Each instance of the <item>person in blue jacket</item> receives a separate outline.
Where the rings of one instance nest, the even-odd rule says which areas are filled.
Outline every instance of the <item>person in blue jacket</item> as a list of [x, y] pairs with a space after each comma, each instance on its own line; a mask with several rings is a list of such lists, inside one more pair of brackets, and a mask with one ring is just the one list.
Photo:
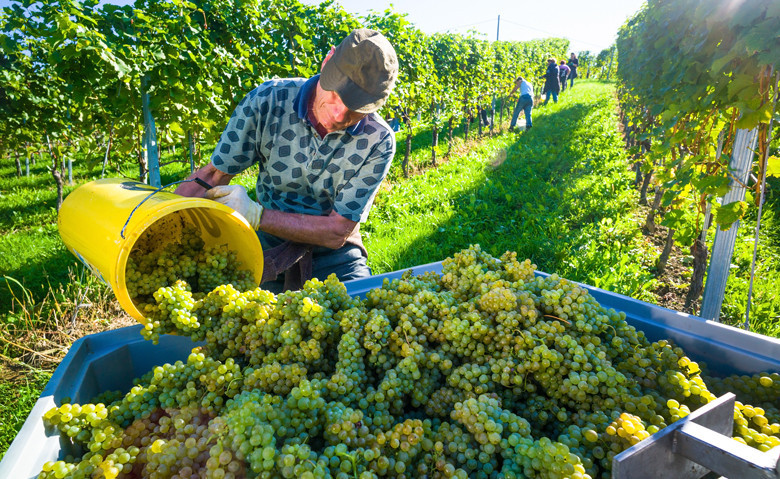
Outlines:
[[560, 89], [559, 69], [554, 58], [549, 58], [548, 61], [547, 69], [544, 76], [545, 82], [543, 89], [543, 92], [546, 96], [544, 104], [547, 104], [552, 95], [554, 102], [557, 102]]

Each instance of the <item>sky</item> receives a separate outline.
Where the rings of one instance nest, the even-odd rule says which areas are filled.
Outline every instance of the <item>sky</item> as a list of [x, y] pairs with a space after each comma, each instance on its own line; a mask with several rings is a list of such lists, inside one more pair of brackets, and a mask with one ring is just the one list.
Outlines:
[[[570, 50], [576, 52], [587, 50], [597, 53], [614, 43], [619, 27], [639, 10], [645, 0], [546, 0], [533, 2], [526, 0], [404, 0], [385, 1], [366, 0], [337, 0], [349, 13], [364, 14], [371, 10], [382, 11], [392, 5], [396, 11], [409, 14], [407, 18], [425, 33], [445, 32], [464, 33], [473, 29], [483, 34], [483, 39], [496, 40], [497, 28], [499, 40], [521, 41], [549, 37], [564, 37], [570, 40]], [[318, 4], [319, 0], [300, 0], [306, 4]]]
[[[533, 2], [526, 0], [397, 0], [390, 1], [368, 0], [336, 0], [349, 12], [360, 15], [373, 11], [383, 11], [391, 5], [396, 11], [408, 14], [408, 19], [425, 33], [445, 32], [462, 33], [475, 30], [488, 40], [495, 40], [498, 26], [498, 39], [519, 41], [550, 37], [564, 37], [570, 40], [570, 50], [576, 52], [587, 50], [596, 53], [610, 46], [615, 40], [619, 27], [640, 8], [645, 0], [546, 0]], [[114, 4], [131, 4], [133, 0], [103, 0]], [[306, 4], [318, 4], [321, 0], [300, 0]], [[10, 0], [0, 0], [0, 7], [10, 5]]]

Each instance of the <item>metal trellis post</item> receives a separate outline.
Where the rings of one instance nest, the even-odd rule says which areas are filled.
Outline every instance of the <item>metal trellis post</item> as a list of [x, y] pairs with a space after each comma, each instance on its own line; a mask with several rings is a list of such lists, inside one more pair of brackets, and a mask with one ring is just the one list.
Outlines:
[[151, 112], [148, 91], [149, 76], [145, 74], [142, 80], [142, 103], [144, 123], [143, 150], [148, 170], [149, 178], [149, 185], [156, 187], [162, 186], [160, 174], [158, 149], [154, 119]]
[[[718, 321], [723, 300], [739, 224], [737, 220], [727, 231], [717, 227], [703, 296], [700, 316], [708, 319]], [[730, 190], [723, 198], [720, 204], [724, 205], [737, 201], [743, 201], [752, 164], [758, 133], [758, 129], [748, 130], [738, 130], [734, 142], [732, 157], [729, 168], [733, 176], [730, 182]]]

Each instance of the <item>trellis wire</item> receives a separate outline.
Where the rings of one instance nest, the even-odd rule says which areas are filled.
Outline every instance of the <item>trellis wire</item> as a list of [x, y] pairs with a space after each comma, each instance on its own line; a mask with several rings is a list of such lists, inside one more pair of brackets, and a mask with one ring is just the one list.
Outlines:
[[[757, 256], [757, 250], [759, 239], [762, 212], [765, 195], [766, 181], [766, 172], [769, 149], [772, 138], [772, 130], [774, 118], [774, 112], [773, 114], [769, 123], [767, 135], [767, 147], [762, 160], [762, 169], [763, 173], [760, 190], [760, 194], [758, 214], [754, 242], [754, 247], [752, 259], [745, 317], [744, 329], [749, 331], [749, 318]], [[776, 72], [775, 77], [776, 78], [772, 112], [775, 111], [777, 105], [778, 93], [778, 86], [780, 86], [780, 72]]]

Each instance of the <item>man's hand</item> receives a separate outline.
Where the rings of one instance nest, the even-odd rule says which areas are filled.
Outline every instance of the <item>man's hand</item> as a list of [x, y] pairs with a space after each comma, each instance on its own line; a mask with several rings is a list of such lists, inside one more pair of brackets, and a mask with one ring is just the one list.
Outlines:
[[259, 228], [263, 211], [263, 207], [256, 202], [250, 199], [244, 187], [240, 185], [227, 185], [223, 186], [216, 186], [206, 192], [206, 198], [211, 199], [232, 208], [243, 216], [255, 231]]
[[[195, 178], [200, 179], [211, 185], [228, 185], [234, 176], [223, 172], [219, 170], [211, 163], [197, 170], [186, 179], [191, 180]], [[195, 182], [184, 182], [179, 185], [174, 193], [187, 197], [206, 197], [206, 188]]]

